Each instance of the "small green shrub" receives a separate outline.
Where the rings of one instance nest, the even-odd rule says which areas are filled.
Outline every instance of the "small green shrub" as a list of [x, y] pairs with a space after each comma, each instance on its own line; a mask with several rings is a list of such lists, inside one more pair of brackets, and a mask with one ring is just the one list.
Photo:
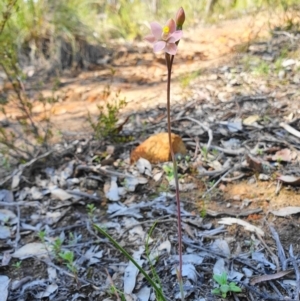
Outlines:
[[[90, 113], [88, 115], [88, 121], [90, 125], [94, 131], [96, 139], [104, 139], [108, 138], [117, 142], [118, 138], [118, 130], [117, 126], [118, 118], [119, 111], [126, 106], [126, 102], [125, 98], [120, 98], [118, 93], [117, 93], [112, 103], [107, 102], [106, 107], [98, 105], [99, 114], [96, 121], [94, 121]], [[111, 93], [109, 92], [108, 96]]]

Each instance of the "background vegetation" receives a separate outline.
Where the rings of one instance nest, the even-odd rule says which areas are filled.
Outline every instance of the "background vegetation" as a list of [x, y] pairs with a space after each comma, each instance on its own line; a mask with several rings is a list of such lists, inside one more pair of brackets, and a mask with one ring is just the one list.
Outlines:
[[[172, 0], [63, 0], [1, 0], [0, 5], [0, 110], [5, 113], [5, 108], [11, 97], [4, 91], [6, 81], [10, 83], [15, 94], [14, 100], [18, 102], [18, 106], [24, 113], [24, 118], [18, 121], [21, 128], [20, 135], [26, 137], [30, 134], [38, 145], [46, 146], [48, 141], [52, 136], [50, 122], [44, 128], [34, 123], [31, 117], [31, 103], [23, 84], [28, 73], [24, 72], [25, 67], [30, 66], [56, 76], [65, 68], [85, 68], [84, 61], [86, 57], [97, 60], [97, 54], [101, 50], [113, 47], [114, 44], [130, 40], [142, 40], [143, 35], [148, 31], [149, 23], [153, 20], [164, 21], [175, 13], [179, 6], [183, 6], [187, 15], [185, 27], [190, 27], [203, 22], [215, 22], [221, 19], [236, 17], [241, 15], [263, 11], [285, 11], [287, 18], [286, 23], [288, 28], [295, 24], [289, 12], [300, 15], [299, 0]], [[1, 153], [10, 153], [14, 150], [14, 155], [24, 161], [29, 160], [35, 145], [28, 141], [16, 146], [17, 137], [15, 132], [11, 132], [0, 123], [0, 137]], [[55, 98], [41, 99], [43, 104], [56, 102]]]

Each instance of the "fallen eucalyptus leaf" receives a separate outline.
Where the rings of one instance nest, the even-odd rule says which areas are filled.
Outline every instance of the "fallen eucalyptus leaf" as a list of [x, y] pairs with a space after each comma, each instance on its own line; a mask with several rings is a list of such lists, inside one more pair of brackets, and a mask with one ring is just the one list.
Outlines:
[[254, 226], [247, 222], [240, 219], [229, 217], [225, 217], [227, 218], [223, 218], [217, 223], [229, 225], [236, 224], [243, 226], [245, 229], [246, 230], [251, 231], [249, 232], [254, 232], [262, 236], [264, 236], [264, 231], [259, 228], [255, 226]]
[[300, 207], [299, 207], [287, 206], [289, 207], [285, 207], [278, 209], [280, 210], [269, 211], [276, 216], [280, 216], [282, 217], [294, 214], [300, 213]]
[[48, 257], [48, 252], [45, 245], [42, 243], [28, 243], [14, 252], [12, 255], [12, 257], [20, 259], [23, 259], [37, 256], [35, 257], [43, 258]]
[[288, 184], [298, 186], [296, 185], [300, 185], [300, 177], [298, 177], [287, 175], [282, 175], [278, 177], [278, 180], [280, 180], [285, 183]]
[[3, 275], [0, 275], [0, 293], [1, 291], [0, 297], [0, 301], [6, 301], [8, 296], [8, 291], [10, 280], [7, 276]]
[[11, 234], [10, 229], [8, 227], [4, 226], [0, 226], [0, 239], [4, 239], [2, 240], [9, 238], [10, 238]]

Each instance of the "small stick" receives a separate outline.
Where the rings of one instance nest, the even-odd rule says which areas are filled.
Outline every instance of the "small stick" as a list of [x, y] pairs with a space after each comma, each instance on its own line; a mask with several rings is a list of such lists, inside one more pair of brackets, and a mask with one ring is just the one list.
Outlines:
[[219, 180], [215, 182], [213, 186], [205, 192], [202, 196], [203, 198], [215, 188], [223, 179], [224, 178], [234, 169], [232, 168], [230, 169], [221, 177], [220, 178]]
[[296, 299], [294, 300], [299, 300], [300, 284], [300, 271], [293, 253], [293, 249], [292, 244], [289, 249], [289, 254], [292, 261], [292, 264], [294, 268], [296, 276], [296, 281], [297, 283], [295, 295]]
[[209, 140], [208, 140], [206, 148], [207, 148], [207, 152], [210, 149], [213, 138], [213, 133], [211, 129], [207, 126], [199, 121], [191, 117], [186, 116], [179, 119], [180, 120], [186, 119], [196, 123], [201, 127], [208, 132]]
[[288, 132], [293, 135], [299, 138], [300, 138], [300, 132], [295, 129], [289, 125], [285, 123], [281, 122], [279, 125], [283, 128]]

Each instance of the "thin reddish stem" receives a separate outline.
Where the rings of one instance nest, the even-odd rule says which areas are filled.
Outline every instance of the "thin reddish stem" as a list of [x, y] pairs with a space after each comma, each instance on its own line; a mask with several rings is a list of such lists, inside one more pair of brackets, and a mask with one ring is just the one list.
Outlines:
[[170, 96], [171, 78], [172, 64], [174, 59], [174, 55], [171, 56], [167, 53], [165, 54], [166, 58], [166, 62], [168, 71], [167, 82], [167, 118], [168, 130], [169, 144], [171, 156], [173, 164], [176, 195], [177, 212], [178, 236], [179, 261], [179, 269], [178, 278], [180, 285], [182, 282], [182, 263], [183, 265], [182, 258], [182, 242], [181, 219], [180, 199], [179, 192], [179, 184], [178, 177], [176, 160], [174, 152], [172, 145], [171, 132], [171, 121]]

